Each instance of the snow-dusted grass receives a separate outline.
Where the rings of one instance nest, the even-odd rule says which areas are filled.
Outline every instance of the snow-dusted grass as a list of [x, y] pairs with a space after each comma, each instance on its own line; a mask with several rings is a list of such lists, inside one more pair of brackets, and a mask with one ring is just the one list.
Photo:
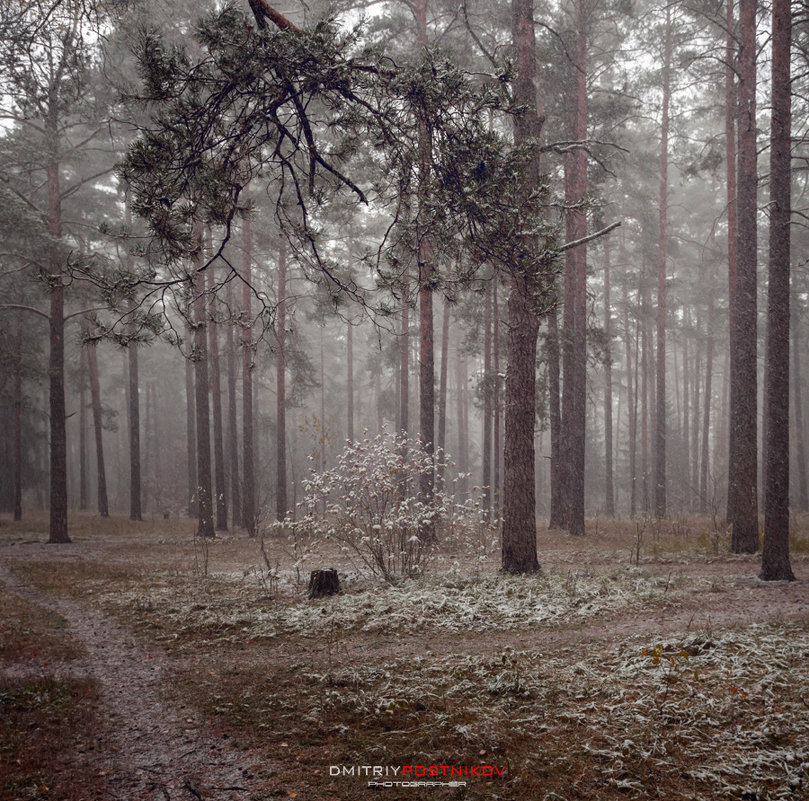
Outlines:
[[147, 588], [139, 582], [127, 590], [98, 581], [91, 590], [103, 602], [121, 613], [133, 615], [164, 630], [161, 638], [182, 641], [205, 639], [230, 640], [235, 644], [293, 634], [317, 636], [336, 632], [390, 634], [491, 632], [579, 624], [626, 607], [664, 601], [675, 603], [685, 585], [693, 593], [693, 582], [650, 575], [630, 567], [605, 576], [587, 576], [553, 571], [533, 577], [515, 577], [496, 574], [474, 578], [422, 579], [403, 582], [396, 586], [373, 584], [313, 603], [298, 593], [267, 596], [266, 587], [249, 576], [222, 574], [200, 579], [165, 576]]
[[[548, 652], [493, 647], [486, 653], [410, 656], [375, 661], [343, 660], [316, 668], [301, 661], [267, 675], [264, 668], [239, 669], [218, 680], [205, 673], [186, 676], [187, 687], [214, 714], [271, 747], [294, 748], [303, 770], [311, 772], [328, 764], [507, 764], [503, 780], [471, 783], [468, 795], [475, 798], [600, 799], [804, 799], [809, 797], [809, 632], [804, 625], [763, 625], [656, 640], [636, 635], [597, 651], [583, 643]], [[361, 797], [365, 786], [356, 779], [338, 779], [327, 786], [342, 798]]]

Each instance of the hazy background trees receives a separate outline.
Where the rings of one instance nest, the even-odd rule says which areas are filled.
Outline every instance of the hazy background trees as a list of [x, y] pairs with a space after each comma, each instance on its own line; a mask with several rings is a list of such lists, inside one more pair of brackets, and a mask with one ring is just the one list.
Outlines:
[[[504, 519], [504, 566], [517, 572], [536, 568], [536, 555], [511, 556], [511, 542], [530, 543], [536, 517], [580, 535], [593, 515], [706, 515], [732, 524], [734, 551], [757, 551], [761, 505], [771, 545], [783, 540], [789, 513], [808, 507], [802, 345], [806, 329], [804, 126], [805, 17], [783, 4], [585, 0], [525, 3], [388, 3], [368, 6], [365, 26], [346, 34], [358, 18], [358, 6], [337, 17], [344, 29], [314, 28], [325, 9], [239, 4], [205, 21], [200, 39], [191, 36], [207, 9], [149, 0], [99, 20], [68, 4], [46, 21], [6, 0], [2, 65], [4, 127], [0, 141], [2, 283], [0, 403], [10, 424], [1, 433], [0, 501], [9, 513], [49, 505], [52, 541], [67, 539], [67, 509], [198, 516], [200, 533], [258, 524], [293, 510], [310, 467], [325, 468], [362, 432], [405, 431], [453, 457], [435, 480], [479, 499], [488, 516]], [[211, 131], [201, 163], [178, 161], [166, 138], [193, 69], [209, 108]], [[293, 73], [272, 73], [286, 98], [276, 104], [243, 65], [260, 65], [267, 46]], [[191, 126], [204, 112], [191, 104], [182, 107]], [[790, 59], [796, 66], [791, 96], [784, 88]], [[361, 114], [376, 140], [357, 137]], [[459, 89], [457, 67], [470, 71], [469, 88]], [[271, 134], [254, 125], [263, 116], [275, 125]], [[540, 208], [541, 225], [519, 229]], [[238, 64], [229, 37], [241, 37]], [[130, 150], [123, 174], [112, 171]]]

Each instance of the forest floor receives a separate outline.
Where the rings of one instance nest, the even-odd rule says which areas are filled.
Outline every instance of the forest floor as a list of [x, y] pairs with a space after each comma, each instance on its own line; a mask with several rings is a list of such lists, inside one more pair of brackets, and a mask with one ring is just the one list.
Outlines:
[[[794, 583], [759, 582], [757, 557], [730, 556], [726, 536], [707, 519], [687, 518], [661, 523], [591, 520], [584, 539], [542, 530], [538, 539], [542, 573], [522, 579], [498, 574], [496, 544], [488, 537], [435, 554], [424, 577], [391, 587], [357, 576], [332, 553], [323, 558], [279, 540], [256, 540], [239, 533], [196, 542], [191, 521], [101, 520], [87, 516], [71, 519], [72, 545], [45, 545], [46, 520], [0, 521], [0, 799], [66, 801], [158, 799], [162, 801], [382, 799], [665, 799], [809, 799], [809, 518], [796, 519], [793, 540]], [[333, 566], [339, 569], [345, 593], [325, 601], [306, 599], [303, 569]], [[419, 776], [429, 766], [476, 766], [471, 775]], [[388, 776], [364, 775], [360, 766], [387, 767]], [[412, 781], [441, 783], [434, 786], [406, 786]]]

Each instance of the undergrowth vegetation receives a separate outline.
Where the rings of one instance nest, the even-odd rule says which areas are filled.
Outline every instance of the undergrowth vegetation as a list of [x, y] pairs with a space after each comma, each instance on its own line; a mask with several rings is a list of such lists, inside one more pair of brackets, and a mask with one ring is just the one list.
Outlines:
[[[365, 778], [329, 776], [329, 765], [498, 765], [504, 775], [470, 780], [465, 790], [430, 787], [429, 798], [534, 799], [541, 801], [696, 800], [799, 801], [809, 797], [809, 595], [805, 581], [769, 586], [756, 580], [756, 558], [727, 555], [722, 532], [699, 518], [661, 523], [590, 520], [587, 538], [565, 538], [554, 532], [540, 532], [541, 574], [522, 578], [499, 574], [492, 532], [468, 525], [438, 543], [419, 574], [389, 582], [378, 572], [359, 570], [338, 541], [326, 539], [301, 562], [286, 535], [254, 539], [230, 535], [200, 544], [189, 530], [159, 531], [130, 538], [106, 535], [63, 551], [14, 549], [16, 573], [49, 593], [62, 593], [107, 612], [137, 631], [138, 642], [162, 659], [166, 698], [173, 707], [195, 710], [240, 747], [255, 749], [274, 764], [279, 797], [357, 801], [369, 796]], [[68, 645], [58, 616], [6, 597], [1, 607], [6, 658], [43, 659]], [[337, 566], [345, 592], [315, 602], [305, 598], [305, 567]], [[67, 688], [56, 706], [69, 733], [73, 705], [93, 704], [82, 688]], [[34, 695], [15, 685], [1, 701], [20, 714]], [[43, 640], [46, 652], [20, 651], [24, 638], [8, 639], [17, 626]], [[803, 579], [808, 559], [798, 547], [793, 563]], [[793, 536], [799, 544], [806, 541], [806, 520], [799, 518]], [[385, 790], [389, 799], [412, 798], [405, 791]]]

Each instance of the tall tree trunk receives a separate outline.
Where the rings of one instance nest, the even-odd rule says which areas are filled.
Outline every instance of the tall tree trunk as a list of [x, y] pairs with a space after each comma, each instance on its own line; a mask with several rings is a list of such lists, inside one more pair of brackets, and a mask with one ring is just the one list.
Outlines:
[[732, 535], [732, 549], [734, 553], [754, 553], [758, 548], [757, 455], [757, 299], [756, 295], [757, 247], [757, 165], [756, 140], [756, 0], [740, 0], [739, 70], [738, 165], [737, 194], [738, 226], [737, 269], [734, 301], [730, 309], [734, 348], [731, 352], [731, 435], [733, 442], [733, 455], [729, 468], [729, 487], [733, 487], [735, 510]]
[[[287, 489], [286, 444], [286, 311], [287, 249], [286, 240], [282, 235], [279, 247], [278, 267], [277, 312], [276, 326], [277, 332], [276, 377], [276, 514], [277, 520], [284, 520], [288, 512]], [[321, 436], [324, 436], [325, 429], [321, 429]], [[325, 422], [321, 421], [323, 427]]]
[[494, 373], [493, 400], [493, 498], [496, 518], [501, 515], [502, 503], [502, 494], [501, 487], [503, 450], [502, 445], [502, 425], [499, 339], [500, 317], [498, 293], [498, 280], [497, 275], [493, 282], [492, 292], [493, 318], [493, 367]]
[[468, 492], [469, 451], [468, 442], [468, 420], [466, 398], [467, 369], [465, 356], [462, 351], [460, 341], [456, 346], [456, 370], [455, 374], [456, 394], [457, 431], [458, 445], [457, 466], [458, 472], [462, 477], [458, 480], [457, 491], [461, 498], [465, 499]]
[[346, 439], [350, 442], [354, 442], [354, 396], [355, 392], [354, 383], [353, 350], [353, 325], [349, 321], [347, 324], [347, 373], [346, 382], [347, 404], [347, 416]]
[[[228, 404], [227, 422], [228, 432], [227, 462], [229, 466], [231, 494], [232, 522], [234, 527], [242, 527], [242, 506], [239, 461], [236, 388], [237, 382], [237, 356], [233, 322], [231, 318], [226, 329], [227, 368], [228, 378], [227, 388]], [[227, 284], [227, 304], [231, 312], [234, 308], [233, 287], [232, 281]]]
[[189, 353], [185, 363], [186, 426], [187, 461], [188, 501], [188, 517], [199, 517], [197, 469], [196, 411], [193, 355], [194, 339], [192, 320], [193, 315], [192, 298], [191, 293], [189, 295], [186, 311], [186, 321], [185, 326], [186, 340], [189, 344]]
[[666, 311], [667, 297], [666, 288], [667, 278], [666, 274], [667, 264], [668, 159], [669, 118], [672, 47], [671, 5], [667, 5], [664, 51], [661, 131], [659, 202], [657, 318], [657, 369], [655, 455], [655, 517], [662, 518], [667, 516], [666, 448], [667, 444], [666, 383]]
[[16, 337], [16, 343], [13, 406], [13, 456], [14, 464], [13, 469], [14, 473], [13, 480], [13, 518], [16, 522], [22, 519], [22, 404], [23, 400], [22, 387], [22, 354], [23, 324], [18, 314]]
[[103, 518], [109, 517], [109, 507], [107, 494], [106, 473], [103, 446], [103, 422], [97, 354], [97, 346], [95, 342], [91, 342], [86, 345], [86, 351], [90, 383], [96, 452], [97, 482], [97, 501], [99, 515]]
[[612, 326], [609, 243], [605, 241], [604, 248], [604, 327], [605, 349], [605, 385], [604, 408], [605, 442], [605, 514], [610, 517], [615, 515], [614, 483], [613, 474], [613, 430], [612, 405]]
[[[736, 82], [737, 48], [734, 0], [726, 0], [725, 92], [725, 115], [726, 179], [728, 219], [728, 254], [729, 328], [728, 333], [730, 354], [735, 354], [735, 329], [733, 317], [736, 300], [736, 284], [738, 264], [737, 250], [739, 242], [737, 191], [737, 153], [736, 126], [738, 111], [738, 102]], [[735, 449], [734, 426], [730, 421], [735, 420], [734, 404], [736, 400], [735, 392], [731, 391], [728, 406], [728, 466], [735, 464]], [[735, 518], [736, 502], [736, 482], [729, 477], [727, 499], [726, 520], [730, 525]], [[734, 385], [735, 356], [731, 355], [729, 361], [730, 385]]]
[[49, 358], [50, 477], [50, 508], [49, 543], [67, 543], [71, 541], [68, 533], [67, 459], [64, 342], [64, 308], [65, 278], [62, 258], [58, 244], [61, 240], [61, 203], [59, 167], [57, 149], [56, 116], [58, 112], [54, 104], [50, 111], [47, 127], [51, 144], [51, 153], [47, 168], [48, 212], [48, 228], [52, 241], [49, 254], [50, 288], [49, 332], [50, 347]]
[[[420, 500], [428, 507], [432, 505], [435, 481], [434, 455], [435, 449], [434, 332], [433, 298], [434, 280], [436, 275], [429, 229], [424, 226], [421, 220], [422, 213], [421, 206], [427, 195], [432, 156], [432, 147], [430, 131], [425, 121], [420, 120], [418, 131], [419, 173], [418, 171], [419, 221], [417, 228], [417, 254], [419, 289], [419, 318], [420, 332], [419, 355], [419, 413], [420, 445], [430, 459], [430, 469], [420, 476]], [[414, 6], [417, 31], [417, 42], [420, 47], [426, 47], [428, 43], [427, 28], [427, 0], [417, 0]], [[422, 533], [429, 538], [434, 538], [434, 526], [431, 522]]]
[[701, 514], [707, 513], [709, 464], [710, 460], [709, 442], [711, 411], [712, 380], [715, 330], [714, 323], [714, 294], [713, 285], [711, 282], [708, 298], [708, 310], [706, 350], [706, 358], [704, 398], [701, 468], [699, 491], [700, 495], [699, 510]]
[[649, 358], [651, 348], [648, 319], [648, 289], [646, 285], [646, 266], [644, 263], [641, 283], [641, 337], [642, 341], [641, 350], [641, 463], [642, 485], [642, 506], [644, 515], [648, 515], [650, 508], [649, 485], [649, 405]]
[[86, 431], [87, 425], [86, 376], [84, 370], [83, 360], [80, 360], [80, 382], [81, 380], [79, 399], [79, 479], [80, 483], [79, 490], [79, 509], [84, 512], [88, 507], [88, 484], [87, 435]]
[[699, 335], [701, 325], [698, 329], [698, 336], [696, 344], [696, 351], [693, 369], [692, 389], [691, 438], [691, 444], [690, 448], [691, 460], [689, 498], [689, 508], [692, 512], [697, 508], [695, 503], [699, 488], [699, 422], [700, 378], [702, 367], [702, 339]]
[[492, 424], [492, 414], [491, 381], [492, 377], [491, 354], [492, 345], [491, 328], [492, 318], [490, 301], [491, 297], [491, 289], [489, 285], [484, 296], [484, 360], [483, 383], [483, 415], [482, 446], [482, 474], [481, 478], [483, 511], [486, 522], [491, 522], [492, 493], [491, 488]]
[[636, 309], [634, 344], [634, 375], [633, 372], [632, 355], [633, 339], [630, 333], [629, 313], [627, 309], [625, 320], [627, 369], [628, 381], [628, 405], [629, 420], [628, 424], [629, 442], [630, 516], [634, 518], [637, 511], [637, 434], [639, 367], [640, 320]]
[[[217, 531], [228, 531], [228, 496], [225, 469], [224, 440], [222, 405], [218, 326], [215, 320], [214, 305], [215, 277], [215, 267], [213, 263], [206, 269], [206, 281], [209, 294], [209, 316], [208, 325], [210, 381], [213, 418], [215, 499], [215, 527]], [[209, 227], [207, 231], [208, 252], [211, 253], [211, 232]]]
[[[515, 574], [534, 572], [539, 569], [536, 544], [535, 466], [534, 433], [536, 410], [536, 356], [539, 316], [536, 306], [536, 282], [541, 279], [541, 265], [535, 264], [535, 271], [514, 271], [511, 276], [511, 288], [508, 303], [508, 363], [505, 392], [504, 489], [501, 566], [504, 571]], [[525, 114], [514, 118], [514, 138], [516, 145], [540, 136], [542, 128], [542, 116], [537, 103], [536, 81], [536, 44], [533, 0], [512, 0], [512, 41], [516, 51], [514, 90], [515, 100], [525, 108]], [[538, 154], [528, 165], [524, 178], [525, 192], [534, 191], [540, 182], [540, 168]]]
[[142, 521], [141, 492], [140, 430], [139, 393], [139, 376], [138, 347], [135, 341], [130, 341], [127, 346], [128, 364], [128, 416], [129, 438], [130, 472], [130, 519], [134, 521]]
[[795, 293], [795, 307], [791, 313], [792, 337], [793, 383], [793, 392], [795, 415], [796, 447], [796, 457], [798, 473], [798, 511], [809, 511], [809, 482], [807, 478], [807, 464], [803, 409], [803, 400], [800, 352], [801, 348], [799, 343], [801, 343], [799, 321], [799, 299]]
[[197, 242], [200, 252], [194, 257], [194, 276], [192, 284], [194, 316], [194, 350], [193, 355], [195, 387], [197, 468], [199, 517], [197, 535], [201, 537], [215, 537], [213, 510], [211, 461], [210, 414], [209, 400], [210, 388], [208, 364], [208, 351], [206, 339], [207, 309], [204, 285], [204, 277], [199, 271], [202, 260], [201, 250], [202, 246], [201, 235], [197, 234]]
[[791, 166], [791, 9], [790, 0], [772, 0], [772, 104], [770, 166], [770, 217], [766, 370], [767, 389], [765, 414], [767, 422], [765, 449], [766, 475], [764, 536], [760, 577], [764, 580], [794, 580], [789, 553], [789, 408], [790, 266]]
[[[564, 379], [562, 394], [562, 480], [563, 496], [562, 511], [563, 521], [572, 535], [585, 534], [584, 511], [584, 481], [586, 426], [586, 277], [587, 255], [586, 244], [566, 251], [565, 301], [563, 365]], [[569, 242], [584, 238], [587, 232], [586, 212], [583, 206], [587, 190], [587, 170], [586, 151], [577, 147], [565, 156], [565, 193], [568, 210], [566, 216], [566, 235]], [[587, 139], [587, 42], [584, 0], [573, 0], [574, 23], [576, 30], [576, 45], [575, 60], [571, 65], [576, 101], [571, 128], [572, 140], [582, 142]]]
[[439, 385], [439, 401], [437, 447], [440, 455], [441, 465], [437, 479], [439, 486], [443, 487], [445, 479], [446, 440], [447, 399], [448, 377], [449, 321], [449, 304], [445, 296], [442, 306], [442, 328], [441, 359]]
[[399, 399], [399, 423], [397, 435], [407, 436], [409, 429], [409, 328], [410, 324], [409, 317], [409, 307], [406, 299], [401, 312], [402, 330], [399, 339], [399, 385], [398, 389]]
[[560, 358], [559, 330], [557, 312], [555, 308], [548, 312], [548, 363], [549, 385], [549, 413], [551, 448], [550, 481], [550, 502], [549, 529], [563, 528], [565, 524], [563, 505], [564, 501], [562, 488], [563, 474], [561, 459]]
[[253, 386], [254, 348], [252, 336], [252, 316], [251, 307], [252, 281], [252, 232], [249, 218], [244, 218], [243, 227], [242, 292], [241, 324], [242, 368], [242, 410], [243, 466], [244, 484], [242, 521], [250, 536], [256, 536], [256, 514], [254, 433], [253, 410]]

